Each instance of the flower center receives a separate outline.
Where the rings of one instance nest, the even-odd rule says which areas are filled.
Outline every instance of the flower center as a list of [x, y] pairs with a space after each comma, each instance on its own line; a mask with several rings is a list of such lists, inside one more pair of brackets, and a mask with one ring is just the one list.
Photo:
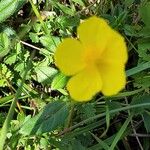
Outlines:
[[98, 51], [94, 49], [95, 50], [91, 49], [87, 49], [84, 54], [84, 60], [87, 65], [94, 64], [96, 64], [100, 57], [100, 55], [99, 51]]

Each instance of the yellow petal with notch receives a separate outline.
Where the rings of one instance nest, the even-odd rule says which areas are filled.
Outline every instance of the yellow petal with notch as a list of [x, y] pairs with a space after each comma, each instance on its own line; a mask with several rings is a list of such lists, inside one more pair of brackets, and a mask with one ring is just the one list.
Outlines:
[[102, 88], [102, 93], [106, 96], [111, 96], [116, 94], [125, 87], [126, 81], [126, 77], [124, 65], [113, 64], [101, 63], [101, 65], [99, 65], [99, 72], [100, 70], [103, 85]]
[[111, 30], [112, 30], [104, 19], [94, 16], [82, 22], [79, 26], [77, 31], [79, 36], [79, 38], [82, 44], [84, 45], [85, 49], [85, 50], [89, 50], [89, 49], [93, 51], [93, 53], [95, 53], [100, 56], [100, 55], [105, 48], [108, 41], [111, 37]]
[[75, 39], [67, 38], [68, 39], [64, 39], [62, 43], [59, 44], [57, 49], [55, 53], [55, 60], [56, 64], [61, 71], [66, 75], [71, 76], [69, 75], [73, 75], [82, 70], [85, 66], [85, 62], [83, 60], [82, 56], [83, 48], [80, 42], [79, 41]]
[[90, 66], [71, 78], [68, 83], [67, 86], [67, 88], [69, 92], [71, 97], [75, 100], [81, 102], [79, 101], [83, 102], [81, 101], [87, 101], [91, 100], [94, 95], [101, 90], [102, 86], [101, 76], [100, 75], [96, 67]]

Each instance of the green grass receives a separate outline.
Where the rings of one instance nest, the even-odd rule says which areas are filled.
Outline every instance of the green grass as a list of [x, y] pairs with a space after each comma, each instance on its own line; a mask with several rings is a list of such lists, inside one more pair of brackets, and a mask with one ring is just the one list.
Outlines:
[[[17, 1], [17, 0], [1, 0], [0, 3], [0, 150], [20, 149], [31, 150], [35, 149], [50, 150], [86, 150], [84, 149], [93, 150], [135, 150], [150, 150], [150, 96], [149, 92], [150, 88], [150, 3], [148, 0], [88, 0], [52, 0], [38, 1], [38, 3], [34, 3], [30, 0], [27, 2], [24, 0]], [[102, 96], [100, 93], [89, 102], [85, 103], [74, 103], [69, 96], [65, 86], [69, 78], [62, 74], [55, 65], [54, 58], [54, 54], [57, 46], [65, 37], [77, 37], [76, 30], [81, 21], [94, 15], [105, 18], [113, 28], [121, 33], [126, 40], [129, 57], [126, 67], [127, 81], [126, 88], [116, 95], [109, 97]]]

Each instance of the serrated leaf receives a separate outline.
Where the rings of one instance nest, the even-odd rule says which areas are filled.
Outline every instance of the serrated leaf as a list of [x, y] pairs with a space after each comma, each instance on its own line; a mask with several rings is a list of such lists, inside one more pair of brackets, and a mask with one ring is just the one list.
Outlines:
[[60, 101], [56, 101], [51, 103], [50, 103], [46, 105], [40, 113], [26, 122], [24, 124], [20, 130], [20, 133], [26, 135], [34, 135], [41, 134], [46, 132], [50, 132], [54, 130], [59, 126], [63, 125], [64, 124], [69, 112], [68, 107], [65, 102]]
[[133, 82], [134, 86], [135, 87], [142, 88], [140, 87], [145, 88], [146, 88], [150, 87], [150, 78], [149, 74], [145, 72], [140, 72], [142, 73], [138, 73], [138, 74], [133, 76], [134, 80], [134, 84]]
[[146, 26], [150, 26], [150, 2], [147, 2], [146, 5], [140, 7], [139, 12], [140, 15], [142, 19]]
[[0, 22], [3, 22], [4, 21], [9, 17], [17, 10], [27, 1], [25, 0], [3, 0], [1, 1], [0, 2]]
[[26, 64], [24, 62], [20, 62], [16, 64], [14, 70], [16, 70], [18, 72], [23, 72], [25, 70]]
[[16, 62], [17, 56], [17, 54], [15, 53], [13, 53], [11, 54], [5, 58], [5, 64], [9, 64], [10, 65]]
[[9, 39], [6, 33], [0, 33], [0, 57], [4, 57], [9, 51], [10, 40]]
[[41, 24], [36, 22], [35, 24], [34, 22], [33, 28], [35, 32], [40, 32], [41, 28]]
[[8, 37], [12, 37], [10, 38], [15, 37], [13, 36], [17, 34], [16, 33], [14, 29], [5, 25], [2, 25], [0, 31], [1, 32], [6, 33]]
[[32, 32], [31, 33], [30, 31], [29, 36], [32, 41], [32, 42], [37, 43], [39, 42], [39, 38], [37, 34]]
[[87, 104], [83, 104], [81, 109], [78, 110], [80, 111], [82, 115], [81, 116], [83, 120], [94, 116], [96, 112], [95, 105], [91, 103], [85, 103]]
[[52, 90], [61, 89], [65, 86], [68, 80], [68, 77], [61, 73], [60, 73], [58, 74], [54, 77], [54, 78], [52, 82], [51, 87]]
[[0, 64], [0, 74], [1, 72], [0, 77], [0, 87], [4, 87], [7, 86], [7, 79], [9, 79], [9, 81], [13, 78], [11, 72], [7, 67], [6, 65], [2, 64]]

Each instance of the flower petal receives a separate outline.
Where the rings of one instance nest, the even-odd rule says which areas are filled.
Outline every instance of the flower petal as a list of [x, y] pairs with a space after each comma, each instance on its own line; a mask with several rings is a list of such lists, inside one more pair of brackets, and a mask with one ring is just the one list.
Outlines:
[[64, 39], [62, 43], [60, 43], [56, 51], [55, 56], [55, 60], [56, 64], [61, 71], [66, 75], [73, 75], [82, 70], [85, 66], [85, 64], [81, 56], [82, 54], [83, 48], [80, 42], [77, 40], [69, 38], [65, 39]]
[[79, 38], [82, 43], [85, 47], [87, 49], [91, 49], [97, 53], [99, 51], [100, 55], [101, 53], [104, 49], [106, 45], [108, 40], [110, 39], [111, 35], [110, 33], [111, 31], [112, 30], [104, 19], [96, 17], [96, 16], [92, 17], [91, 17], [83, 22], [83, 23], [80, 24], [78, 28], [78, 32]]
[[128, 57], [126, 44], [123, 37], [117, 32], [112, 30], [112, 36], [110, 40], [109, 40], [107, 45], [105, 49], [101, 55], [102, 62], [103, 61], [110, 63], [115, 63], [113, 62], [120, 64], [124, 64], [128, 61], [127, 60]]
[[126, 77], [125, 72], [124, 65], [112, 64], [100, 64], [102, 65], [98, 67], [100, 68], [99, 71], [100, 71], [103, 85], [102, 88], [102, 93], [107, 96], [115, 95], [116, 94], [125, 87], [126, 81]]
[[74, 100], [82, 102], [83, 101], [87, 101], [91, 100], [94, 95], [101, 90], [102, 84], [101, 78], [99, 73], [96, 67], [90, 67], [88, 68], [87, 68], [82, 71], [76, 75], [72, 77], [71, 78], [68, 83], [67, 86], [67, 88], [71, 96]]

